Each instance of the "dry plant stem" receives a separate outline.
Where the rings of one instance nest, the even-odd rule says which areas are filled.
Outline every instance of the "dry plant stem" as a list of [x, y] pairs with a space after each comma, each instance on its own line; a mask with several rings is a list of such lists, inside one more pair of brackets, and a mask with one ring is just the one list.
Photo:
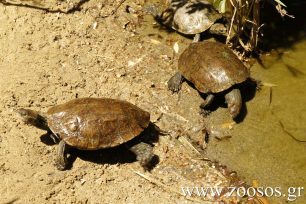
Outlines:
[[230, 27], [226, 41], [226, 44], [228, 44], [231, 38], [232, 29], [233, 27], [234, 21], [236, 17], [237, 9], [234, 5], [232, 1], [233, 0], [230, 0], [230, 2], [233, 8], [234, 8], [234, 12], [232, 16]]
[[254, 0], [253, 9], [253, 22], [251, 36], [251, 44], [252, 50], [256, 49], [258, 40], [258, 30], [260, 18], [260, 9], [259, 5], [260, 1], [258, 0]]
[[243, 0], [234, 0], [238, 3], [236, 4], [238, 8], [237, 23], [237, 30], [238, 38], [241, 34], [241, 31], [243, 31], [243, 25], [244, 11], [244, 7], [245, 3], [244, 5], [245, 1]]
[[[251, 52], [256, 49], [258, 41], [258, 34], [260, 22], [260, 0], [229, 0], [230, 4], [229, 3], [231, 14], [231, 21], [226, 43], [232, 42], [234, 47], [240, 46], [247, 52]], [[242, 38], [242, 36], [246, 36], [247, 39]]]
[[[252, 6], [250, 6], [250, 2], [246, 0], [240, 0], [242, 1], [239, 6], [239, 10], [241, 10], [241, 12], [239, 16], [239, 26], [238, 35], [240, 44], [246, 51], [250, 51], [249, 45], [248, 47], [249, 42], [243, 43], [242, 39], [239, 37], [242, 36], [242, 33], [246, 32], [245, 27], [246, 29], [247, 18], [248, 20], [251, 10]], [[249, 36], [252, 35], [248, 33], [247, 35]]]
[[239, 38], [239, 42], [241, 46], [242, 46], [245, 51], [250, 51], [249, 47], [240, 39], [242, 38]]

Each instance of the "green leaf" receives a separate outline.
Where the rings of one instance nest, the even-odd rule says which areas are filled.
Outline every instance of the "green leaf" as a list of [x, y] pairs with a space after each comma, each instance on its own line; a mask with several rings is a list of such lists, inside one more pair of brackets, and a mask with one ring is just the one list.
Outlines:
[[214, 0], [214, 3], [213, 4], [216, 9], [221, 13], [225, 13], [226, 9], [226, 1], [228, 0]]

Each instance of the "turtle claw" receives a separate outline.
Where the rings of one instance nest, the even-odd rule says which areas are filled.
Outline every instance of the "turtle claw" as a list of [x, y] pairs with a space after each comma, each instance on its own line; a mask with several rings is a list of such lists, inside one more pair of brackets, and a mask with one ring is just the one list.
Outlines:
[[205, 117], [209, 116], [212, 111], [201, 108], [200, 112], [200, 116], [201, 114], [204, 118]]
[[255, 80], [254, 78], [256, 85], [256, 89], [257, 91], [261, 91], [263, 86], [263, 84], [261, 80]]
[[183, 76], [178, 72], [173, 76], [172, 76], [168, 82], [168, 89], [172, 91], [172, 93], [180, 92], [178, 91], [181, 89], [181, 85], [183, 81]]
[[172, 93], [176, 93], [180, 91], [181, 87], [181, 85], [169, 84], [168, 82], [168, 87], [170, 91], [171, 89]]
[[61, 161], [57, 160], [55, 164], [55, 166], [58, 170], [62, 171], [66, 170], [67, 164], [66, 166], [66, 162]]

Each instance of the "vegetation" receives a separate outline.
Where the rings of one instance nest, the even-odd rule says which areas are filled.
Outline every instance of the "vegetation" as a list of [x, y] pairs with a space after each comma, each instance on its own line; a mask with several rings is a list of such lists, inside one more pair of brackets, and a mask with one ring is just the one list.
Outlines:
[[278, 0], [223, 0], [211, 0], [217, 10], [222, 13], [229, 17], [230, 21], [229, 29], [226, 41], [227, 43], [231, 43], [234, 47], [242, 48], [245, 53], [250, 53], [256, 50], [259, 38], [261, 37], [261, 29], [263, 25], [260, 21], [260, 17], [261, 5], [266, 2], [274, 5], [276, 9], [282, 17], [285, 16], [293, 17], [288, 14], [286, 10], [286, 5], [282, 1]]

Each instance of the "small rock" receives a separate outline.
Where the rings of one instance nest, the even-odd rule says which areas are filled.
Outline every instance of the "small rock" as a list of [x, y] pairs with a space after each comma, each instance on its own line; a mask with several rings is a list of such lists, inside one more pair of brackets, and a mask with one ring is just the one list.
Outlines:
[[86, 181], [85, 179], [81, 179], [80, 181], [82, 186]]

